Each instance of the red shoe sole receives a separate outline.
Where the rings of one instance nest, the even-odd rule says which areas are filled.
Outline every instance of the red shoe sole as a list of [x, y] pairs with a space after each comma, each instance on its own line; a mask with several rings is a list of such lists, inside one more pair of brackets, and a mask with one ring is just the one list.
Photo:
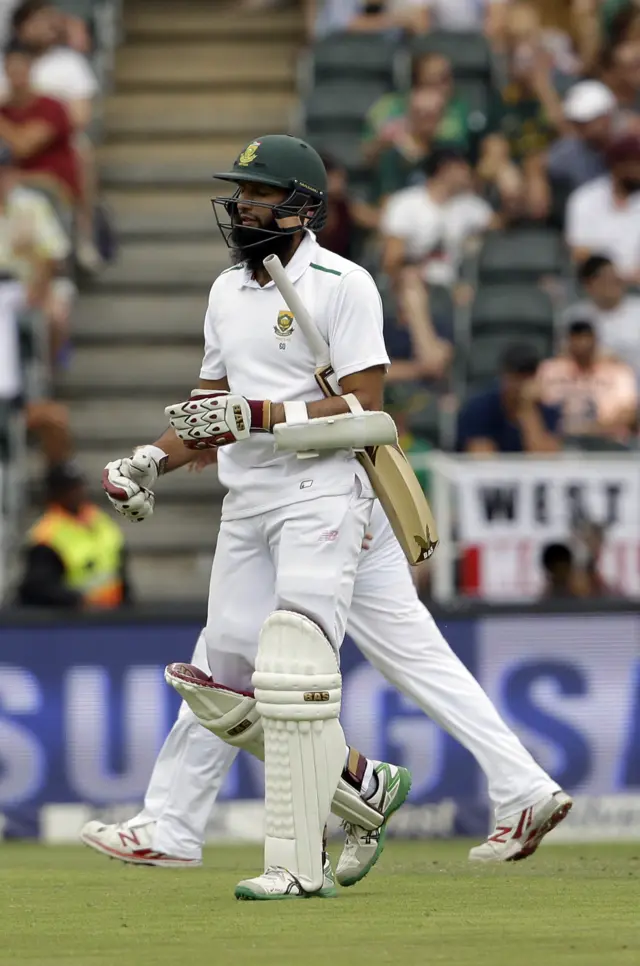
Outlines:
[[572, 807], [573, 802], [569, 801], [559, 806], [553, 814], [532, 834], [531, 838], [527, 840], [521, 851], [507, 859], [507, 861], [517, 861], [525, 859], [535, 853], [543, 838], [565, 819]]

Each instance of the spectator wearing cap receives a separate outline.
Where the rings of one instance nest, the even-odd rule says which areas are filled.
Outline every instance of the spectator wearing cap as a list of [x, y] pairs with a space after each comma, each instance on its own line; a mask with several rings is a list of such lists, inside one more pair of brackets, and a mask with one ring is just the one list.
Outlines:
[[566, 309], [565, 320], [567, 324], [577, 319], [588, 319], [594, 323], [602, 352], [627, 363], [632, 367], [640, 385], [640, 296], [629, 292], [628, 287], [620, 277], [609, 258], [599, 255], [592, 255], [578, 267], [578, 278], [587, 298]]
[[638, 400], [637, 382], [632, 367], [626, 363], [606, 357], [599, 350], [594, 324], [587, 319], [577, 319], [569, 324], [564, 352], [554, 358], [545, 361], [540, 365], [537, 376], [539, 397], [546, 405], [559, 407], [561, 411], [561, 432], [564, 437], [588, 437], [627, 443], [637, 422]]
[[575, 260], [579, 263], [593, 254], [601, 254], [610, 258], [616, 269], [626, 281], [640, 283], [640, 136], [628, 133], [615, 137], [607, 149], [606, 156], [609, 173], [583, 185], [570, 195], [567, 207], [565, 235]]
[[547, 169], [552, 182], [561, 185], [563, 189], [571, 191], [592, 180], [605, 174], [607, 170], [606, 150], [614, 135], [618, 121], [616, 100], [612, 92], [600, 81], [586, 80], [578, 83], [570, 90], [563, 104], [564, 116], [571, 126], [571, 133], [557, 140], [548, 150]]
[[463, 452], [479, 455], [499, 453], [527, 453], [546, 454], [556, 452], [561, 448], [558, 427], [560, 420], [560, 408], [541, 401], [535, 378], [539, 360], [535, 352], [527, 344], [514, 344], [504, 351], [499, 378], [494, 385], [470, 397], [460, 410], [458, 424], [458, 449]]
[[51, 468], [46, 480], [47, 510], [30, 530], [27, 539], [24, 570], [19, 589], [19, 600], [24, 606], [64, 608], [74, 610], [114, 609], [129, 601], [124, 542], [121, 530], [109, 515], [90, 501], [84, 476], [72, 462]]

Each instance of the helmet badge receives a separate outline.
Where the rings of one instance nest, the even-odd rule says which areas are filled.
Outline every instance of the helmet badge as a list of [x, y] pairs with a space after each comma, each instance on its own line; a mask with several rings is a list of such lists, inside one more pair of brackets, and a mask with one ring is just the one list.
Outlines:
[[241, 166], [247, 166], [254, 161], [261, 143], [260, 141], [251, 142], [240, 155], [237, 163]]

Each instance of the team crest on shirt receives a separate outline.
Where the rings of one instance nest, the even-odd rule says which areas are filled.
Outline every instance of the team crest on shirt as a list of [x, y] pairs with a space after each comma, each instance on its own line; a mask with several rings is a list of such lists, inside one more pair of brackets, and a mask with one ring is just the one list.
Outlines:
[[277, 322], [274, 328], [274, 332], [278, 338], [288, 338], [294, 333], [294, 316], [289, 310], [283, 310], [278, 313]]

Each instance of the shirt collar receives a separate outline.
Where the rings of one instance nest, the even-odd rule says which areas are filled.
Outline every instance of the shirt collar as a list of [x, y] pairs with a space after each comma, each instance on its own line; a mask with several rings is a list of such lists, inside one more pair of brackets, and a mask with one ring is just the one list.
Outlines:
[[[312, 262], [317, 248], [316, 235], [310, 230], [305, 228], [305, 236], [296, 250], [292, 258], [285, 267], [285, 272], [292, 282], [297, 281], [304, 273]], [[246, 287], [267, 290], [274, 287], [274, 283], [271, 279], [265, 286], [260, 286], [256, 280], [250, 275], [246, 267], [243, 267], [242, 271], [238, 272], [240, 288]]]

